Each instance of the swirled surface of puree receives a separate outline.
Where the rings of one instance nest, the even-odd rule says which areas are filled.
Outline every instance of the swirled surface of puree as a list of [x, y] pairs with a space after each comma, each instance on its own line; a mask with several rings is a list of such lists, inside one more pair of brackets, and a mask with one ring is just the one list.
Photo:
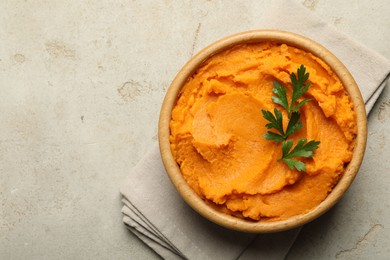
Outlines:
[[[172, 152], [186, 181], [199, 196], [220, 210], [232, 215], [257, 221], [268, 221], [284, 219], [310, 210], [324, 200], [338, 181], [351, 157], [356, 133], [356, 118], [353, 105], [340, 80], [324, 62], [311, 54], [284, 44], [267, 43], [247, 44], [236, 46], [211, 57], [189, 78], [181, 92], [172, 113], [170, 125], [171, 134], [170, 139]], [[265, 126], [268, 122], [262, 116], [261, 109], [272, 111], [275, 106], [281, 107], [272, 102], [272, 91], [274, 79], [278, 81], [288, 88], [289, 96], [292, 90], [290, 76], [302, 63], [310, 74], [309, 81], [313, 82], [304, 97], [313, 98], [300, 109], [303, 128], [293, 135], [294, 145], [300, 137], [320, 141], [319, 147], [314, 153], [313, 157], [305, 160], [306, 172], [297, 172], [278, 160], [281, 156], [281, 144], [266, 140], [263, 135], [268, 131]]]

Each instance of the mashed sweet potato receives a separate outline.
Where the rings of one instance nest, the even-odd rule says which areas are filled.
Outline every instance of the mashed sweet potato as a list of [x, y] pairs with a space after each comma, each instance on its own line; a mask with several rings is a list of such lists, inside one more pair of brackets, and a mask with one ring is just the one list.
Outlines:
[[[356, 117], [353, 105], [340, 80], [323, 61], [309, 53], [290, 46], [268, 42], [259, 44], [243, 44], [217, 54], [205, 61], [184, 86], [173, 110], [170, 125], [171, 134], [170, 138], [171, 149], [185, 179], [195, 192], [210, 204], [229, 214], [248, 219], [264, 221], [278, 220], [306, 212], [322, 202], [336, 185], [346, 166], [351, 159], [356, 133]], [[273, 111], [276, 104], [272, 102], [273, 81], [277, 80], [291, 89], [289, 76], [303, 63], [310, 74], [309, 80], [312, 84], [305, 96], [313, 99], [300, 109], [303, 128], [291, 136], [295, 143], [300, 138], [305, 137], [309, 140], [316, 140], [321, 142], [313, 157], [305, 160], [306, 172], [297, 172], [278, 160], [281, 156], [281, 144], [265, 140], [263, 135], [268, 131], [265, 126], [268, 122], [262, 117], [261, 109]]]

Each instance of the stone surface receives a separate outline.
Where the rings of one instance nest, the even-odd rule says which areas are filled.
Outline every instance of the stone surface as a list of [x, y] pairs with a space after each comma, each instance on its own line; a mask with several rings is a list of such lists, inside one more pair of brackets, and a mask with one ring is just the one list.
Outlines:
[[[158, 259], [157, 255], [124, 228], [121, 220], [119, 187], [127, 172], [157, 140], [157, 119], [164, 93], [175, 74], [188, 58], [210, 43], [224, 36], [240, 31], [256, 28], [256, 13], [266, 12], [268, 1], [91, 1], [7, 0], [0, 3], [0, 259]], [[390, 94], [387, 87], [369, 117], [369, 138], [365, 160], [359, 175], [349, 191], [339, 204], [322, 218], [306, 226], [290, 252], [288, 259], [384, 259], [390, 256], [389, 246], [390, 181], [388, 157], [390, 141], [388, 135], [390, 128]], [[390, 22], [388, 1], [358, 0], [352, 5], [347, 1], [304, 0], [302, 4], [339, 29], [390, 59]]]

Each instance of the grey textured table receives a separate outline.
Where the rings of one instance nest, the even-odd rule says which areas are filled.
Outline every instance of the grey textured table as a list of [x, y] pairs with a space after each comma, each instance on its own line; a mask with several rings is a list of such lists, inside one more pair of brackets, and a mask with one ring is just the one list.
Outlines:
[[[125, 229], [121, 221], [119, 187], [127, 172], [157, 140], [157, 119], [164, 92], [178, 69], [197, 51], [219, 38], [240, 31], [257, 28], [250, 27], [256, 19], [256, 12], [263, 11], [267, 1], [115, 1], [39, 1], [5, 0], [0, 2], [0, 250], [0, 259], [159, 259], [156, 254]], [[322, 218], [305, 226], [289, 254], [288, 259], [384, 259], [390, 257], [390, 181], [388, 157], [390, 150], [390, 94], [387, 87], [369, 117], [369, 135], [366, 156], [359, 175], [342, 201]], [[300, 0], [302, 4], [339, 29], [390, 59], [390, 6], [387, 0], [370, 1]]]

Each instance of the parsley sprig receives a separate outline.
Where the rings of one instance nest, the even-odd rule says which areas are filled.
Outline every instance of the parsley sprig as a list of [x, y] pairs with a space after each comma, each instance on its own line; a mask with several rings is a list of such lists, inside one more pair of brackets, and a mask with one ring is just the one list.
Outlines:
[[290, 104], [289, 104], [286, 93], [286, 87], [282, 86], [280, 82], [274, 80], [274, 85], [273, 92], [277, 95], [272, 97], [273, 102], [278, 104], [282, 106], [286, 110], [288, 114], [288, 118], [290, 118], [293, 112], [298, 112], [300, 107], [312, 99], [304, 99], [299, 102], [297, 102], [300, 97], [306, 92], [311, 84], [311, 82], [305, 83], [309, 77], [309, 73], [306, 73], [306, 69], [304, 65], [301, 65], [297, 72], [297, 76], [295, 73], [291, 73], [290, 78], [293, 88], [292, 99]]
[[272, 140], [278, 143], [283, 141], [285, 140], [291, 135], [297, 131], [302, 128], [302, 123], [298, 121], [301, 115], [297, 112], [293, 112], [289, 120], [286, 130], [284, 130], [283, 123], [283, 119], [282, 112], [279, 110], [275, 108], [274, 110], [274, 114], [273, 115], [270, 111], [262, 110], [263, 116], [263, 117], [269, 121], [271, 122], [266, 125], [266, 126], [269, 130], [270, 129], [274, 128], [275, 129], [279, 132], [277, 133], [269, 131], [265, 134], [265, 138], [268, 140]]
[[294, 168], [299, 171], [304, 171], [306, 170], [305, 165], [302, 161], [292, 160], [292, 158], [300, 157], [304, 157], [307, 158], [312, 157], [313, 153], [314, 150], [318, 149], [318, 146], [321, 142], [312, 140], [308, 142], [306, 138], [301, 138], [298, 142], [296, 146], [291, 150], [291, 149], [293, 145], [293, 141], [292, 140], [288, 140], [282, 143], [282, 158], [278, 159], [281, 160], [286, 163], [289, 167], [290, 169], [294, 169]]
[[309, 158], [313, 156], [313, 151], [317, 149], [320, 142], [314, 140], [307, 142], [306, 138], [301, 138], [293, 149], [293, 141], [287, 138], [302, 128], [302, 122], [299, 121], [300, 117], [299, 109], [311, 99], [307, 98], [300, 100], [301, 96], [306, 92], [311, 84], [311, 82], [307, 82], [309, 77], [309, 73], [306, 73], [306, 69], [304, 65], [302, 65], [297, 69], [297, 73], [291, 73], [290, 78], [292, 85], [292, 89], [291, 102], [288, 101], [287, 92], [286, 88], [279, 81], [274, 81], [274, 86], [272, 90], [275, 96], [272, 96], [272, 101], [285, 109], [288, 117], [288, 123], [285, 129], [283, 125], [283, 114], [281, 110], [274, 108], [274, 113], [266, 110], [262, 110], [263, 117], [271, 123], [266, 124], [267, 129], [275, 129], [277, 132], [268, 131], [264, 136], [266, 140], [270, 140], [278, 143], [282, 142], [282, 157], [277, 161], [283, 161], [288, 165], [290, 169], [295, 169], [299, 171], [305, 171], [306, 169], [304, 162], [292, 159], [302, 157]]

